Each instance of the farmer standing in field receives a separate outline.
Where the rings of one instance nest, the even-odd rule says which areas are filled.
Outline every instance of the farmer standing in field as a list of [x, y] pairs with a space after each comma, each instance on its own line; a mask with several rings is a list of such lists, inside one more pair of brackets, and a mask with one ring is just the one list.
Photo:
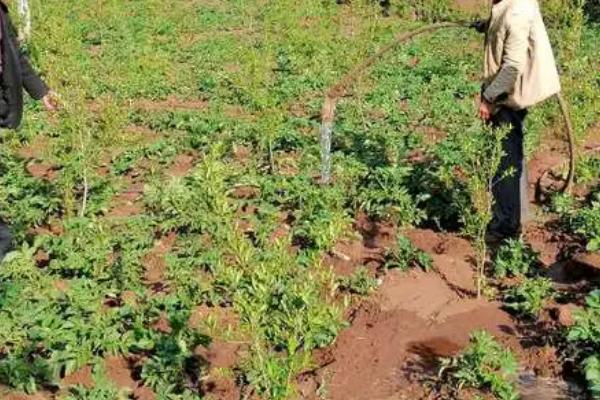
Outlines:
[[521, 229], [522, 216], [526, 215], [527, 201], [527, 178], [524, 172], [524, 122], [528, 108], [560, 92], [560, 81], [552, 49], [537, 0], [493, 0], [490, 20], [475, 25], [479, 31], [486, 34], [485, 43], [484, 76], [479, 112], [480, 118], [495, 127], [510, 127], [510, 131], [503, 143], [504, 156], [501, 162], [493, 190], [495, 202], [493, 219], [488, 229], [488, 238], [494, 242], [505, 238], [518, 236]]
[[[4, 2], [0, 0], [0, 128], [15, 129], [20, 125], [23, 113], [23, 88], [34, 99], [43, 101], [43, 105], [47, 111], [56, 111], [57, 105], [54, 94], [33, 69], [27, 57], [21, 50], [12, 23], [8, 14], [8, 8]], [[11, 247], [12, 240], [9, 228], [4, 222], [0, 220], [0, 263]], [[2, 208], [8, 205], [0, 205]]]

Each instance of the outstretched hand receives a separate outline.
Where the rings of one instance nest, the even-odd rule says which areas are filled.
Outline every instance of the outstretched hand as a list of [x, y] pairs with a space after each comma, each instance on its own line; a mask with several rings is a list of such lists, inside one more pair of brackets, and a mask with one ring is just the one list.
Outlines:
[[486, 100], [482, 98], [480, 102], [479, 111], [479, 116], [482, 120], [487, 122], [491, 119], [493, 108], [492, 104], [490, 103]]
[[42, 99], [43, 104], [46, 111], [51, 112], [55, 112], [58, 110], [59, 106], [58, 96], [56, 92], [52, 91], [49, 91]]

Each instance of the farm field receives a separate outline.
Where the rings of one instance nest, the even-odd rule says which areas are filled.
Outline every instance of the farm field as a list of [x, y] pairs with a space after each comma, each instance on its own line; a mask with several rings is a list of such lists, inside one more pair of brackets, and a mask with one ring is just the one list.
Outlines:
[[34, 34], [25, 48], [61, 99], [61, 111], [49, 116], [35, 102], [28, 102], [23, 127], [0, 135], [0, 217], [13, 227], [17, 247], [0, 265], [0, 400], [216, 399], [231, 400], [596, 399], [600, 394], [600, 8], [595, 1], [541, 0], [562, 76], [563, 94], [570, 106], [577, 144], [575, 183], [569, 195], [555, 190], [567, 175], [568, 155], [562, 117], [555, 100], [532, 109], [526, 122], [530, 218], [521, 237], [485, 254], [479, 233], [486, 216], [481, 204], [498, 149], [498, 137], [475, 117], [481, 78], [482, 36], [470, 29], [445, 29], [400, 45], [357, 79], [339, 103], [333, 131], [331, 184], [321, 184], [320, 122], [325, 93], [347, 72], [402, 33], [438, 21], [468, 21], [487, 12], [484, 1], [418, 0], [393, 2], [387, 18], [375, 2], [357, 0], [345, 5], [332, 0], [131, 0], [32, 0]]

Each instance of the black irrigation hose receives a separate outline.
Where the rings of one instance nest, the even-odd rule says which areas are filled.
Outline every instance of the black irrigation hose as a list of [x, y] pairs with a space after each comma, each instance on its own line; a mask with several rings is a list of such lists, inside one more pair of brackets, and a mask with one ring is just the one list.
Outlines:
[[[322, 160], [321, 183], [328, 184], [330, 180], [330, 161], [331, 133], [335, 117], [336, 110], [339, 99], [345, 95], [348, 89], [357, 79], [363, 73], [387, 53], [394, 49], [397, 45], [405, 43], [422, 34], [449, 28], [465, 28], [472, 27], [472, 23], [468, 22], [457, 23], [453, 22], [443, 22], [429, 25], [407, 32], [400, 33], [395, 39], [342, 77], [338, 83], [327, 92], [321, 111], [321, 142], [323, 150]], [[575, 145], [573, 128], [567, 105], [561, 93], [556, 96], [565, 121], [569, 154], [569, 170], [567, 178], [560, 192], [569, 192], [573, 184], [575, 167]], [[542, 193], [541, 181], [548, 171], [546, 171], [538, 181], [538, 193]]]

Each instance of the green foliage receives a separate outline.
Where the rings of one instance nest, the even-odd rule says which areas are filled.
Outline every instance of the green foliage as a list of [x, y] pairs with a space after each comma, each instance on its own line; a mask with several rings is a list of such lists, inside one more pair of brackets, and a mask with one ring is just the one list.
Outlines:
[[[92, 0], [47, 2], [27, 46], [34, 63], [61, 97], [63, 108], [54, 119], [46, 116], [39, 105], [27, 99], [25, 125], [17, 132], [2, 132], [0, 156], [0, 218], [8, 220], [17, 234], [17, 248], [0, 267], [0, 383], [33, 392], [42, 385], [55, 385], [62, 375], [84, 365], [100, 366], [107, 355], [143, 354], [145, 361], [139, 371], [162, 399], [196, 398], [207, 371], [191, 357], [194, 345], [209, 338], [182, 326], [187, 315], [197, 305], [216, 305], [236, 314], [252, 348], [240, 364], [240, 373], [264, 399], [296, 398], [295, 376], [309, 367], [311, 350], [331, 344], [343, 325], [343, 308], [336, 300], [337, 281], [322, 262], [324, 253], [350, 232], [357, 209], [402, 225], [437, 222], [451, 226], [483, 227], [484, 219], [470, 220], [476, 200], [465, 178], [480, 170], [476, 158], [493, 161], [487, 156], [494, 138], [474, 124], [472, 95], [479, 91], [480, 38], [468, 30], [450, 30], [428, 35], [401, 47], [357, 79], [354, 91], [342, 100], [334, 129], [334, 184], [325, 188], [316, 183], [319, 150], [316, 132], [323, 92], [347, 71], [391, 40], [398, 30], [398, 18], [383, 19], [371, 2], [354, 1], [350, 9], [322, 0], [259, 2], [196, 2], [173, 0], [166, 9], [161, 1], [106, 2], [100, 7]], [[577, 38], [558, 41], [565, 89], [578, 133], [596, 121], [600, 89], [592, 65], [600, 54], [598, 35], [594, 28], [582, 26], [576, 3], [565, 12], [556, 7], [552, 38]], [[418, 0], [393, 4], [405, 28], [455, 17], [449, 1]], [[40, 161], [56, 167], [58, 179], [50, 181], [31, 177], [19, 155], [23, 143], [41, 139], [45, 147]], [[138, 183], [146, 183], [140, 216], [117, 218], [107, 215], [117, 194]], [[429, 266], [430, 260], [403, 240], [388, 254], [388, 267]], [[122, 394], [97, 379], [94, 389], [74, 388], [70, 396], [75, 399], [119, 398]], [[164, 169], [181, 153], [197, 155], [193, 168], [184, 177], [170, 178]], [[147, 281], [154, 246], [166, 254], [163, 280], [157, 289]], [[534, 119], [530, 137], [556, 124], [551, 106], [544, 106]], [[349, 290], [365, 292], [375, 283], [362, 270], [347, 283]], [[172, 334], [159, 333], [152, 326], [163, 313], [170, 319]], [[156, 243], [166, 232], [177, 236], [172, 248]], [[241, 199], [236, 189], [247, 184], [257, 191]], [[42, 235], [38, 228], [48, 225], [65, 229]], [[84, 187], [89, 189], [86, 211], [82, 208]], [[130, 290], [137, 301], [126, 301]], [[249, 154], [237, 154], [244, 145]]]
[[[427, 21], [435, 22], [448, 20], [448, 18], [454, 14], [451, 11], [450, 1], [444, 0], [440, 1], [430, 0], [412, 0], [399, 2], [396, 6], [401, 14], [405, 16], [409, 16], [412, 14], [418, 18]], [[396, 4], [393, 1], [392, 4]]]
[[584, 310], [577, 312], [574, 316], [575, 320], [575, 324], [568, 332], [567, 339], [578, 344], [580, 353], [582, 353], [583, 367], [587, 379], [589, 384], [589, 389], [594, 397], [600, 396], [600, 290], [595, 290], [586, 299], [586, 306]]
[[588, 386], [591, 393], [594, 398], [600, 397], [600, 355], [596, 354], [596, 355], [591, 356], [584, 360], [585, 376], [588, 382]]
[[27, 174], [24, 163], [8, 153], [4, 147], [0, 145], [0, 204], [5, 205], [0, 208], [0, 220], [9, 221], [17, 235], [18, 240], [24, 238], [28, 227], [41, 225], [47, 222], [48, 218], [61, 210], [61, 201], [56, 187], [48, 182], [34, 178]]
[[522, 239], [508, 239], [498, 250], [494, 262], [493, 272], [495, 276], [499, 278], [510, 277], [518, 277], [527, 275], [531, 272], [533, 267], [538, 263], [538, 254], [528, 245], [524, 243]]
[[487, 253], [486, 234], [489, 225], [492, 220], [493, 195], [492, 190], [497, 178], [502, 180], [505, 176], [498, 177], [498, 168], [503, 157], [502, 142], [507, 133], [505, 129], [495, 129], [473, 125], [467, 131], [456, 134], [454, 145], [460, 147], [461, 155], [456, 164], [452, 167], [455, 178], [463, 183], [468, 197], [468, 203], [469, 211], [464, 211], [462, 217], [464, 225], [464, 233], [472, 239], [476, 253], [476, 259], [478, 275], [477, 280], [477, 291], [479, 297], [485, 285], [485, 261]]
[[553, 293], [553, 289], [552, 280], [545, 278], [526, 278], [523, 282], [512, 288], [506, 293], [504, 301], [506, 307], [514, 311], [523, 316], [532, 317], [537, 317], [547, 302], [551, 297]]
[[596, 194], [595, 200], [591, 202], [590, 206], [582, 208], [576, 211], [572, 217], [571, 226], [574, 232], [582, 236], [587, 241], [587, 249], [590, 251], [596, 251], [600, 250], [600, 194]]
[[433, 268], [433, 260], [429, 254], [416, 248], [409, 239], [403, 236], [398, 236], [395, 247], [387, 250], [385, 266], [388, 269], [397, 268], [401, 270], [407, 270], [411, 268], [418, 267], [426, 271], [428, 271]]
[[401, 226], [408, 226], [419, 223], [424, 217], [423, 212], [417, 208], [417, 202], [409, 193], [407, 187], [407, 181], [410, 176], [411, 169], [406, 167], [390, 167], [376, 169], [370, 174], [366, 176], [363, 183], [360, 187], [356, 201], [357, 205], [371, 216], [377, 218], [388, 219]]
[[197, 380], [201, 375], [203, 366], [198, 362], [193, 353], [195, 348], [199, 345], [208, 345], [211, 340], [186, 326], [190, 315], [189, 311], [183, 310], [173, 310], [169, 316], [169, 324], [171, 332], [167, 334], [146, 331], [138, 325], [137, 344], [147, 351], [151, 351], [153, 355], [143, 366], [141, 375], [146, 385], [154, 389], [159, 396], [183, 396], [183, 398], [190, 398], [198, 394], [189, 388], [189, 382], [197, 384]]
[[458, 357], [442, 360], [440, 375], [447, 376], [451, 383], [456, 385], [458, 390], [467, 387], [490, 390], [496, 397], [502, 400], [515, 400], [519, 398], [518, 391], [513, 381], [516, 377], [518, 364], [513, 354], [508, 350], [502, 347], [491, 335], [484, 331], [479, 331], [472, 334], [469, 347]]
[[352, 275], [345, 277], [339, 278], [339, 288], [344, 291], [364, 296], [370, 294], [378, 285], [377, 279], [373, 278], [367, 268], [363, 266], [358, 268]]

